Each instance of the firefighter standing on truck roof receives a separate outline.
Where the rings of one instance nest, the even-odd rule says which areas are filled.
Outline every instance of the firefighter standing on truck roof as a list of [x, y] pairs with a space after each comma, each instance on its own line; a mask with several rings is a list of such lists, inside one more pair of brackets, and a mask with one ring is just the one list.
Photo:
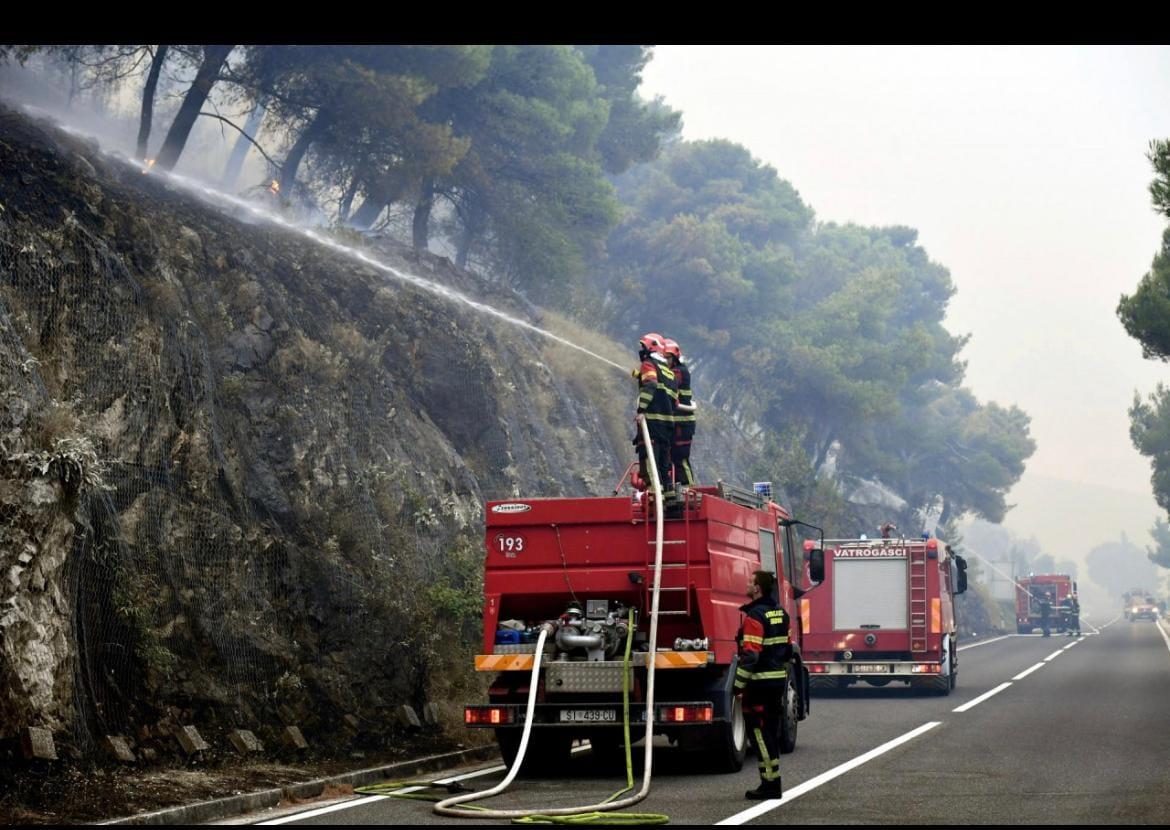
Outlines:
[[683, 359], [680, 348], [676, 342], [666, 338], [665, 343], [667, 356], [676, 379], [678, 396], [676, 408], [674, 438], [672, 448], [672, 459], [675, 483], [694, 487], [695, 483], [689, 460], [696, 423], [695, 407], [691, 388], [690, 372]]
[[[648, 333], [639, 340], [639, 357], [642, 362], [637, 372], [640, 389], [637, 403], [636, 422], [645, 419], [650, 435], [651, 447], [661, 486], [665, 489], [670, 486], [671, 470], [670, 454], [674, 430], [675, 401], [677, 397], [674, 377], [664, 353], [665, 347], [664, 339], [656, 333]], [[638, 449], [642, 480], [647, 488], [652, 487], [652, 478], [647, 466], [647, 450], [639, 427], [633, 442]]]
[[737, 637], [739, 649], [734, 687], [737, 697], [742, 697], [742, 708], [745, 721], [757, 748], [761, 784], [757, 789], [747, 791], [744, 797], [755, 800], [781, 798], [782, 790], [779, 763], [779, 735], [783, 696], [787, 677], [786, 666], [791, 653], [789, 642], [789, 619], [772, 594], [776, 583], [774, 573], [757, 569], [748, 583], [747, 594], [752, 601], [739, 609], [746, 615]]

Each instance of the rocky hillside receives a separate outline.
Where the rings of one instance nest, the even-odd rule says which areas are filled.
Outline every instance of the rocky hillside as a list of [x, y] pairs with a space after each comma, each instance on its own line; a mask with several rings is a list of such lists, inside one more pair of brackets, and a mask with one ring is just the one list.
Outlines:
[[[187, 721], [209, 731], [294, 722], [310, 733], [346, 713], [375, 730], [398, 703], [437, 699], [466, 679], [464, 653], [476, 643], [482, 502], [495, 496], [607, 493], [630, 457], [632, 387], [622, 372], [533, 333], [432, 293], [275, 223], [235, 216], [47, 124], [0, 109], [0, 734], [4, 738], [24, 726], [47, 726], [77, 752], [90, 752], [103, 734], [134, 734], [146, 746]], [[440, 258], [382, 245], [371, 256], [589, 344], [619, 362], [633, 362], [630, 351], [540, 314], [515, 297], [489, 296], [482, 282]], [[732, 430], [710, 426], [696, 460], [706, 477], [739, 480], [748, 461]]]

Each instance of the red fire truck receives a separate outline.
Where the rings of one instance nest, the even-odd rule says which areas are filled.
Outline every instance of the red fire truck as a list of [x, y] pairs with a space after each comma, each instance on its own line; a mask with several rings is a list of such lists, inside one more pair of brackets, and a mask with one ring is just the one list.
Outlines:
[[954, 596], [966, 590], [966, 562], [939, 539], [888, 538], [869, 540], [863, 538], [825, 541], [823, 581], [800, 599], [800, 613], [804, 628], [803, 655], [815, 688], [843, 688], [861, 682], [880, 687], [897, 680], [944, 695], [954, 689], [957, 677], [957, 635], [954, 610]]
[[1049, 624], [1052, 629], [1061, 630], [1066, 626], [1069, 607], [1068, 599], [1076, 590], [1076, 584], [1068, 574], [1030, 574], [1016, 579], [1016, 608], [1018, 632], [1025, 635], [1041, 627], [1042, 603], [1046, 596], [1050, 604]]
[[655, 660], [655, 730], [682, 746], [699, 750], [718, 768], [730, 772], [742, 767], [747, 742], [741, 705], [732, 692], [737, 660], [736, 635], [751, 573], [762, 568], [776, 573], [778, 600], [790, 616], [795, 654], [782, 700], [781, 746], [786, 753], [795, 747], [798, 722], [808, 714], [808, 676], [800, 657], [801, 628], [797, 603], [803, 572], [790, 514], [765, 495], [721, 484], [692, 488], [666, 511], [657, 642], [647, 643], [656, 545], [654, 497], [525, 498], [487, 503], [483, 654], [476, 656], [476, 671], [494, 673], [486, 703], [465, 707], [466, 726], [493, 728], [505, 761], [510, 765], [519, 751], [538, 629], [551, 621], [556, 629], [545, 645], [526, 760], [549, 765], [567, 757], [574, 739], [589, 738], [596, 754], [618, 756], [623, 746], [622, 674], [630, 619], [634, 624], [630, 721], [645, 728], [646, 665]]

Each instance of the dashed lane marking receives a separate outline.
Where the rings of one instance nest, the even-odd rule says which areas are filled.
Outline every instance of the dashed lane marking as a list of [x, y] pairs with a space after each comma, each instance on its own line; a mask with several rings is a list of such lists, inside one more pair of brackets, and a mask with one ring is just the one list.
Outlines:
[[940, 725], [940, 721], [929, 722], [832, 769], [794, 787], [784, 794], [783, 798], [763, 801], [753, 807], [716, 823], [720, 825], [741, 825], [777, 808], [878, 757]]
[[1012, 680], [1017, 681], [1021, 680], [1040, 668], [1044, 667], [1045, 663], [1043, 662], [1039, 662], [1013, 677]]
[[961, 651], [996, 642], [1006, 639], [1021, 636], [1019, 635], [1010, 635], [1010, 634], [961, 646], [956, 651]]
[[1044, 662], [1049, 662], [1059, 656], [1063, 653], [1063, 648], [1056, 651], [1044, 658]]
[[1012, 685], [1012, 682], [1004, 682], [998, 686], [951, 711], [958, 713], [966, 712]]

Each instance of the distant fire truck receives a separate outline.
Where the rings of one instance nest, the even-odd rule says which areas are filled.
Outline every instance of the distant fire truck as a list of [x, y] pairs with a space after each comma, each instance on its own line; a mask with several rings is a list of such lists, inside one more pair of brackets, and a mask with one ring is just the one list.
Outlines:
[[[966, 562], [946, 544], [937, 538], [887, 538], [871, 540], [863, 539], [826, 540], [824, 551], [824, 580], [800, 598], [804, 638], [804, 656], [813, 686], [843, 688], [863, 681], [872, 686], [884, 686], [895, 680], [946, 695], [955, 687], [958, 663], [954, 597], [966, 590]], [[811, 551], [813, 543], [805, 542], [806, 551]]]
[[1067, 627], [1070, 606], [1069, 597], [1076, 592], [1076, 583], [1068, 574], [1031, 574], [1016, 580], [1016, 610], [1018, 633], [1027, 634], [1037, 628], [1041, 628], [1042, 603], [1046, 596], [1050, 604], [1049, 627], [1058, 630]]

